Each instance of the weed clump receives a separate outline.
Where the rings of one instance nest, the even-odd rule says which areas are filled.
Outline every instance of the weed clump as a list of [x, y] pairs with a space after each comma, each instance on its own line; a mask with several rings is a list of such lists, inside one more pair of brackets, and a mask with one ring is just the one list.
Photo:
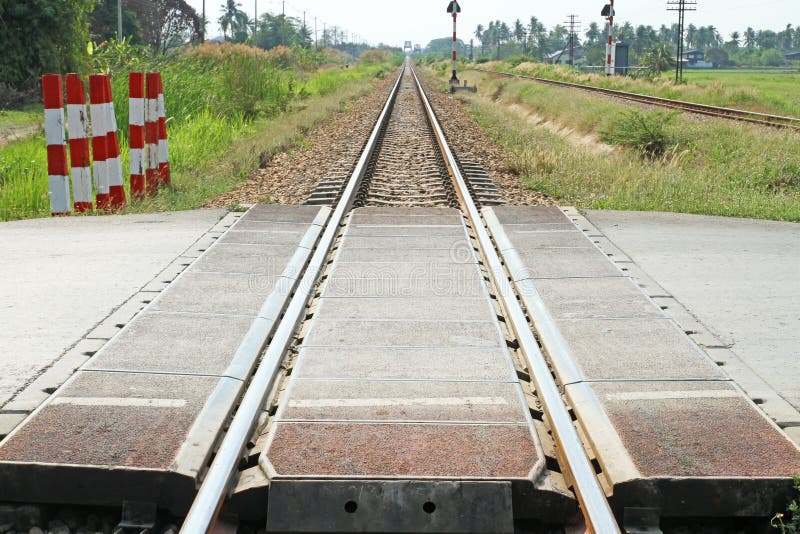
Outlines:
[[606, 143], [628, 147], [637, 150], [644, 158], [655, 159], [661, 157], [672, 143], [670, 136], [666, 130], [666, 126], [674, 119], [677, 113], [656, 112], [644, 113], [636, 110], [632, 110], [624, 114], [608, 128], [600, 131], [600, 139]]
[[794, 487], [799, 495], [787, 505], [787, 513], [778, 513], [771, 520], [770, 525], [775, 529], [780, 530], [781, 534], [800, 534], [800, 476], [794, 476]]

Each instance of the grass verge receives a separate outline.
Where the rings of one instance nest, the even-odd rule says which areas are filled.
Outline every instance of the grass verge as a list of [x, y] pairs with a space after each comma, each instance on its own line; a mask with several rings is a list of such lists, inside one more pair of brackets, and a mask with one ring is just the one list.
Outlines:
[[[478, 82], [478, 95], [458, 96], [469, 104], [469, 110], [495, 141], [509, 153], [507, 164], [526, 186], [582, 208], [693, 213], [793, 221], [800, 221], [800, 135], [787, 131], [774, 130], [715, 119], [698, 119], [686, 114], [678, 114], [662, 124], [665, 148], [659, 157], [645, 157], [635, 145], [610, 147], [598, 141], [599, 131], [614, 132], [623, 126], [632, 107], [612, 99], [599, 98], [550, 86], [486, 76], [476, 76], [472, 73], [469, 82]], [[642, 108], [640, 112], [647, 116], [660, 112]]]
[[800, 93], [796, 90], [800, 82], [800, 73], [756, 70], [685, 70], [685, 83], [675, 85], [673, 74], [667, 73], [654, 80], [618, 76], [612, 77], [596, 74], [584, 73], [569, 67], [528, 62], [521, 63], [500, 61], [487, 63], [479, 66], [484, 69], [594, 86], [710, 105], [736, 108], [772, 114], [800, 117]]
[[[349, 68], [287, 49], [266, 52], [241, 46], [205, 46], [175, 57], [154, 59], [142, 56], [135, 50], [120, 48], [103, 59], [111, 69], [120, 137], [123, 173], [128, 188], [127, 103], [127, 70], [161, 69], [164, 77], [168, 118], [170, 158], [173, 188], [160, 191], [156, 197], [131, 204], [126, 211], [137, 212], [198, 208], [209, 200], [232, 188], [275, 152], [288, 147], [313, 126], [338, 109], [347, 101], [371, 89], [374, 80], [394, 68], [390, 57]], [[50, 215], [45, 140], [40, 131], [31, 138], [12, 142], [0, 148], [0, 221]]]

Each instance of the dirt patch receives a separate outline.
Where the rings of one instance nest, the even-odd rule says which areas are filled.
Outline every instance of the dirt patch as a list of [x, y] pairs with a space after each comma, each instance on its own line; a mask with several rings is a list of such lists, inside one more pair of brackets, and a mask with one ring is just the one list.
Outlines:
[[37, 125], [28, 125], [20, 126], [8, 125], [6, 126], [0, 126], [0, 148], [11, 142], [28, 138], [34, 135], [40, 131], [41, 127]]

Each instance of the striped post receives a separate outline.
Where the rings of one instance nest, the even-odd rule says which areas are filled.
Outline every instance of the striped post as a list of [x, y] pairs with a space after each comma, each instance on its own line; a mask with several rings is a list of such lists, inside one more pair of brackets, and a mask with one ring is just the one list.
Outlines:
[[170, 186], [171, 178], [169, 165], [166, 120], [162, 77], [160, 72], [157, 73], [158, 87], [158, 172], [160, 185]]
[[615, 60], [613, 56], [615, 52], [613, 41], [613, 22], [615, 13], [614, 12], [614, 0], [610, 0], [610, 12], [608, 20], [609, 22], [609, 31], [608, 40], [606, 48], [607, 53], [606, 68], [606, 75], [611, 76], [614, 74]]
[[92, 137], [91, 141], [92, 151], [94, 183], [96, 195], [96, 209], [106, 210], [110, 208], [109, 181], [107, 161], [107, 149], [106, 134], [108, 133], [107, 114], [106, 110], [107, 106], [104, 75], [90, 75], [89, 80], [90, 111], [91, 115]]
[[456, 28], [457, 16], [457, 12], [455, 8], [452, 14], [453, 22], [452, 51], [452, 77], [449, 83], [453, 84], [458, 85], [459, 81], [457, 77], [457, 39]]
[[92, 182], [88, 132], [88, 114], [86, 106], [86, 95], [84, 83], [76, 73], [69, 73], [66, 79], [67, 113], [69, 132], [69, 144], [74, 202], [74, 210], [78, 213], [93, 211], [92, 196]]
[[158, 109], [158, 86], [157, 73], [151, 72], [146, 73], [145, 128], [145, 137], [147, 162], [146, 171], [146, 191], [149, 196], [155, 195], [158, 188], [158, 148], [159, 132]]
[[48, 166], [48, 176], [50, 195], [51, 215], [70, 215], [70, 193], [66, 143], [64, 124], [64, 117], [62, 85], [61, 75], [49, 74], [42, 76], [42, 89], [45, 119], [45, 133], [46, 137]]
[[142, 198], [145, 194], [145, 172], [144, 168], [145, 162], [144, 158], [145, 140], [145, 107], [144, 103], [145, 91], [145, 81], [144, 74], [139, 72], [131, 72], [129, 76], [129, 129], [130, 151], [130, 192], [132, 198]]
[[123, 178], [116, 119], [113, 103], [113, 98], [110, 77], [109, 75], [103, 75], [106, 103], [107, 122], [108, 130], [106, 136], [108, 177], [109, 183], [110, 204], [112, 209], [120, 209], [124, 207], [126, 198], [123, 182]]

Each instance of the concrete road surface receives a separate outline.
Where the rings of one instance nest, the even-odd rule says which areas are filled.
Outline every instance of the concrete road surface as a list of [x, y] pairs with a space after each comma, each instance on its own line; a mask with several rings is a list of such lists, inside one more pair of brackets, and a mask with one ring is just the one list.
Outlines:
[[14, 395], [56, 360], [99, 322], [151, 280], [218, 221], [226, 211], [217, 209], [167, 213], [94, 217], [75, 217], [30, 220], [0, 223], [0, 368], [0, 409]]
[[591, 210], [585, 216], [663, 288], [667, 290], [755, 372], [796, 409], [800, 409], [800, 224], [679, 214], [599, 211]]

